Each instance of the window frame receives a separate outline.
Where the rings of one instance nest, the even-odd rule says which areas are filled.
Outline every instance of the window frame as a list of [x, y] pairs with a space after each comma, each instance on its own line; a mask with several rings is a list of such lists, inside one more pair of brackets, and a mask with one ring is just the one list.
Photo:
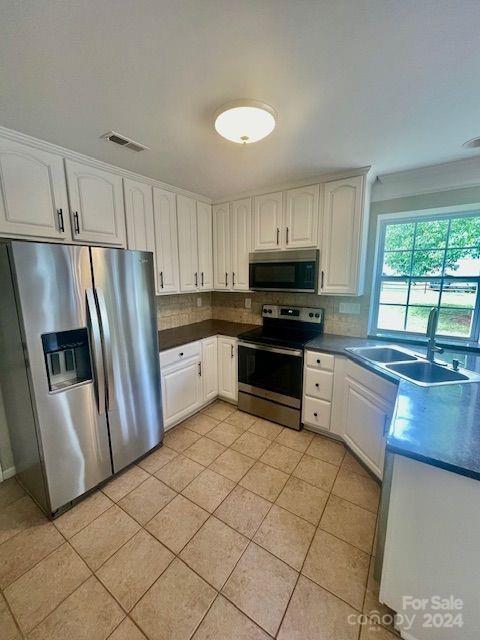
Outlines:
[[[425, 333], [412, 331], [378, 328], [378, 320], [380, 301], [381, 284], [385, 281], [437, 281], [441, 283], [454, 280], [477, 282], [477, 293], [473, 313], [473, 319], [470, 336], [466, 337], [455, 335], [442, 334], [438, 336], [440, 340], [464, 343], [479, 342], [480, 334], [480, 276], [464, 277], [448, 276], [382, 276], [382, 269], [384, 260], [386, 229], [389, 224], [395, 224], [412, 222], [437, 221], [447, 219], [480, 216], [480, 203], [415, 211], [379, 214], [377, 220], [374, 267], [369, 318], [369, 335], [395, 338], [414, 339], [425, 337]], [[442, 298], [443, 286], [441, 286], [438, 304], [440, 308]], [[405, 306], [408, 310], [408, 298]]]

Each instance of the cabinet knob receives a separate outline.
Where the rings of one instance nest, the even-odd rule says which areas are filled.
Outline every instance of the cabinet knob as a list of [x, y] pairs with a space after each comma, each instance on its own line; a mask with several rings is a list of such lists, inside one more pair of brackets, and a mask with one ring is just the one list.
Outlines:
[[315, 383], [315, 385], [318, 389], [320, 385], [319, 384], [319, 383]]
[[315, 416], [313, 417], [318, 417], [318, 413], [316, 412], [315, 411], [313, 415]]
[[182, 352], [181, 352], [179, 353], [179, 357], [181, 357], [185, 354]]
[[321, 360], [319, 359], [316, 360], [317, 364], [321, 364]]

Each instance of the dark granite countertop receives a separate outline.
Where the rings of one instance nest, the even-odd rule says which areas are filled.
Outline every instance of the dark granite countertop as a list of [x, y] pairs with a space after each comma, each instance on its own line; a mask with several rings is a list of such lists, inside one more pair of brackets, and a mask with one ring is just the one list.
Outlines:
[[[395, 409], [387, 439], [387, 450], [463, 475], [480, 480], [480, 383], [454, 384], [441, 386], [423, 387], [399, 378], [374, 364], [345, 351], [345, 348], [359, 347], [386, 344], [385, 340], [380, 340], [346, 337], [328, 334], [324, 334], [307, 344], [307, 348], [346, 356], [360, 365], [398, 384], [398, 391]], [[449, 349], [436, 358], [449, 362], [455, 357], [469, 370], [480, 372], [480, 354]], [[417, 344], [402, 343], [407, 347], [420, 354], [425, 354], [425, 348]]]
[[204, 321], [169, 329], [163, 330], [158, 332], [159, 348], [160, 352], [212, 336], [219, 334], [231, 337], [236, 337], [242, 333], [257, 327], [258, 325], [231, 322], [219, 320], [206, 320]]

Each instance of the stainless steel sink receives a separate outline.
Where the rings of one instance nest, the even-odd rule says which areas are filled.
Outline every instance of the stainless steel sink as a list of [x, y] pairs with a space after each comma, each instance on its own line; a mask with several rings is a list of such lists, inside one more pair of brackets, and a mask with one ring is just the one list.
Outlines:
[[480, 376], [466, 371], [463, 373], [458, 372], [441, 365], [419, 360], [416, 362], [408, 362], [391, 364], [387, 364], [386, 368], [396, 373], [402, 377], [424, 386], [465, 382], [480, 381]]
[[393, 346], [387, 346], [385, 347], [381, 346], [379, 347], [373, 347], [353, 348], [349, 349], [352, 353], [377, 363], [389, 363], [415, 361], [419, 359], [415, 356]]

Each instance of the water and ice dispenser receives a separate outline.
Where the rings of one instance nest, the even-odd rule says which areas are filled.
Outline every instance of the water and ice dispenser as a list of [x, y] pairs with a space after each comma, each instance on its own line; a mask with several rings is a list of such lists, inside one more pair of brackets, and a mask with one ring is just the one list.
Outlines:
[[45, 357], [48, 381], [50, 392], [59, 391], [78, 384], [92, 380], [92, 369], [90, 356], [88, 332], [86, 327], [74, 330], [42, 334], [42, 341]]

